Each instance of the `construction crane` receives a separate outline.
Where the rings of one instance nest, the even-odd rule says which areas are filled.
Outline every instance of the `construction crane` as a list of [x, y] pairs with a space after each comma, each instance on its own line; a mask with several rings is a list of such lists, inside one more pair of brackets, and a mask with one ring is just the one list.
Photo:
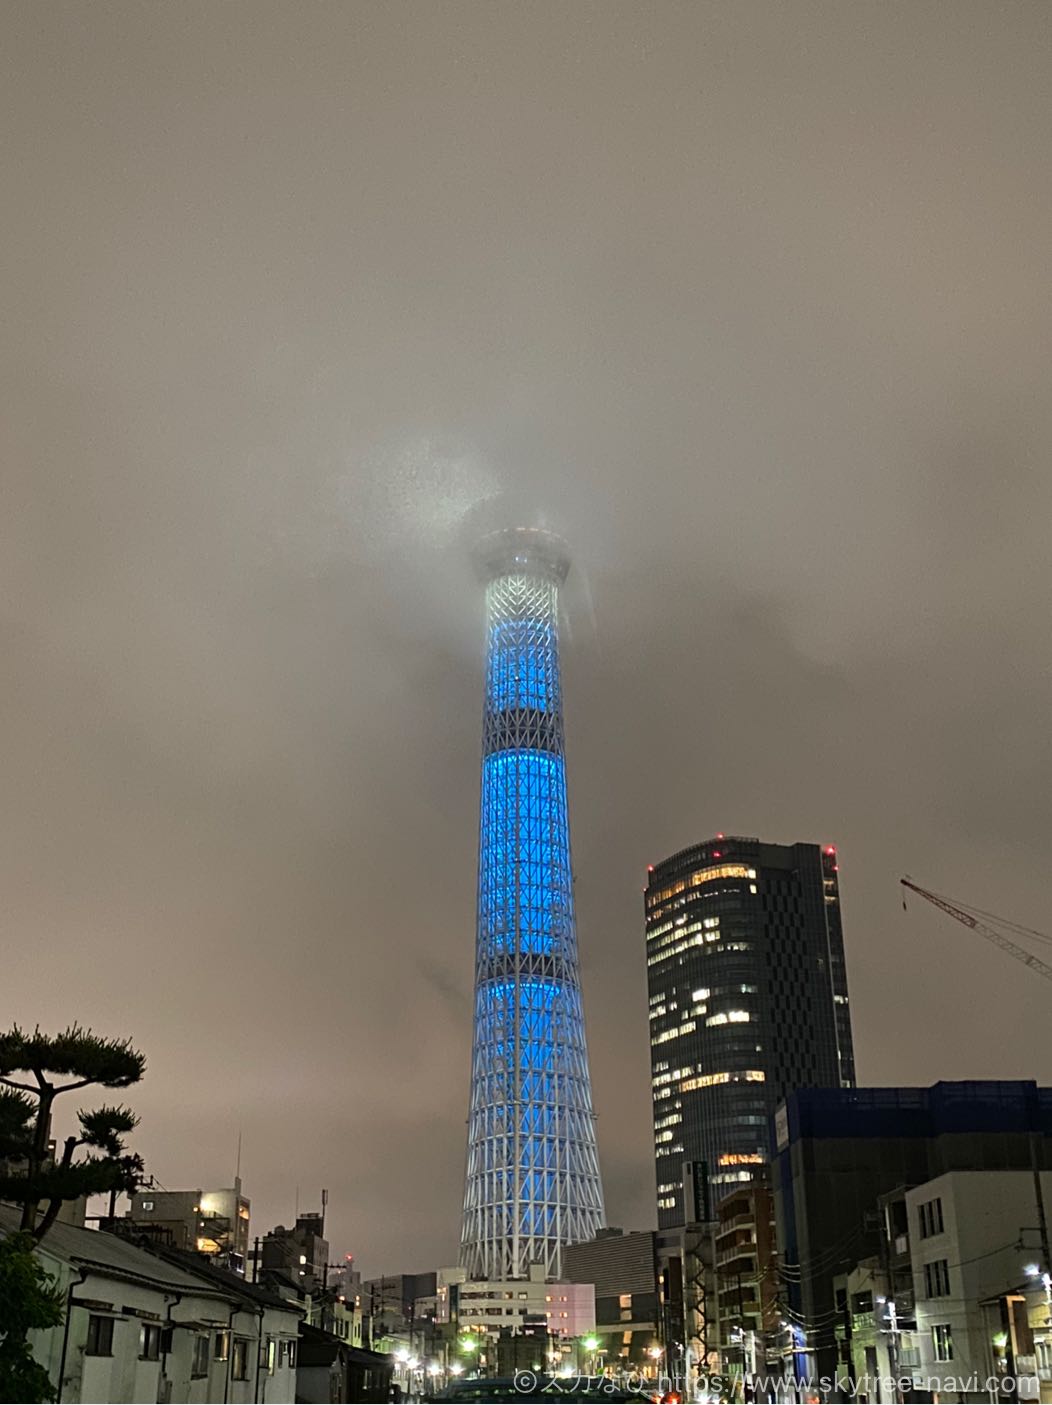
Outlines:
[[[946, 897], [928, 890], [916, 884], [907, 876], [900, 880], [901, 886], [913, 892], [1017, 959], [1037, 974], [1052, 981], [1052, 967], [995, 928], [991, 923], [1007, 927], [1021, 936], [1048, 942], [1052, 940], [1049, 936], [975, 908], [969, 908]], [[905, 894], [902, 907], [906, 909]]]
[[[969, 908], [917, 885], [907, 876], [900, 880], [902, 888], [913, 892], [1017, 959], [1037, 974], [1052, 980], [1052, 967], [989, 924], [996, 923], [1026, 939], [1052, 942], [1048, 935], [975, 908]], [[1052, 1266], [1052, 1253], [1041, 1178], [1041, 1153], [1039, 1149], [1039, 1133], [1033, 1128], [1029, 1134], [1030, 1158], [1042, 1255], [1045, 1268], [1044, 1281], [1047, 1287]], [[903, 893], [903, 907], [905, 911], [907, 902]]]

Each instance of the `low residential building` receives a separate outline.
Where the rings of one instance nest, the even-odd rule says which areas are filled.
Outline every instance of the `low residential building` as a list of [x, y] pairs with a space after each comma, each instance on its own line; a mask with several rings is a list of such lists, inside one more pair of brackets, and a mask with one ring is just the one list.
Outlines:
[[[44, 1268], [54, 1276], [65, 1299], [64, 1325], [31, 1335], [34, 1354], [48, 1372], [62, 1402], [209, 1402], [222, 1400], [234, 1405], [262, 1400], [290, 1401], [295, 1398], [296, 1359], [301, 1313], [293, 1306], [253, 1288], [235, 1275], [213, 1268], [192, 1255], [179, 1256], [170, 1250], [164, 1258], [117, 1235], [56, 1223], [36, 1251]], [[18, 1210], [0, 1205], [0, 1233], [12, 1233], [18, 1228]]]
[[[1036, 1227], [1038, 1220], [1033, 1173], [1024, 1170], [949, 1172], [906, 1192], [912, 1251], [912, 1271], [920, 1361], [913, 1374], [921, 1388], [936, 1380], [952, 1377], [960, 1401], [989, 1399], [985, 1383], [990, 1377], [1038, 1377], [1038, 1352], [1044, 1359], [1052, 1347], [1052, 1323], [1032, 1325], [1030, 1308], [1048, 1301], [1039, 1282], [1028, 1281], [1025, 1266], [1027, 1257], [1040, 1259]], [[1040, 1175], [1044, 1203], [1052, 1207], [1052, 1172]], [[1039, 1399], [1037, 1393], [1016, 1398]]]
[[[835, 1285], [841, 1316], [837, 1324], [838, 1358], [842, 1379], [851, 1381], [857, 1398], [867, 1401], [873, 1398], [871, 1382], [891, 1380], [897, 1376], [894, 1347], [903, 1341], [896, 1333], [899, 1325], [894, 1313], [886, 1310], [890, 1295], [888, 1277], [879, 1257], [873, 1256], [861, 1261], [836, 1279]], [[909, 1350], [915, 1349], [911, 1332]]]
[[311, 1324], [319, 1326], [350, 1346], [361, 1348], [365, 1345], [365, 1325], [361, 1307], [356, 1299], [349, 1300], [334, 1289], [330, 1289], [320, 1301], [319, 1310], [320, 1321], [315, 1323], [309, 1315], [306, 1320]]
[[357, 1301], [361, 1303], [363, 1295], [361, 1272], [356, 1268], [353, 1254], [346, 1254], [342, 1262], [331, 1266], [329, 1282], [347, 1301]]
[[[686, 1380], [698, 1374], [717, 1374], [722, 1370], [715, 1276], [715, 1219], [692, 1218], [686, 1225], [658, 1230], [656, 1242], [659, 1292], [659, 1337], [663, 1352], [661, 1360], [663, 1371], [675, 1379]], [[697, 1206], [699, 1213], [703, 1210], [700, 1197]], [[688, 1385], [688, 1396], [695, 1387]]]
[[720, 1360], [725, 1373], [736, 1376], [766, 1373], [767, 1343], [774, 1340], [778, 1325], [776, 1256], [773, 1200], [764, 1174], [758, 1173], [758, 1180], [738, 1187], [719, 1202], [714, 1238], [714, 1272]]
[[238, 1273], [244, 1274], [250, 1239], [250, 1200], [243, 1195], [240, 1177], [235, 1177], [233, 1186], [225, 1189], [176, 1191], [142, 1188], [133, 1194], [128, 1220], [159, 1243], [177, 1249], [198, 1252]]
[[393, 1365], [392, 1357], [352, 1345], [328, 1332], [304, 1323], [301, 1332], [295, 1399], [305, 1405], [330, 1405], [334, 1402], [361, 1402], [384, 1401], [390, 1400]]
[[[862, 1260], [879, 1256], [888, 1232], [880, 1211], [882, 1200], [953, 1171], [1029, 1171], [1033, 1157], [1046, 1172], [1052, 1170], [1052, 1090], [1022, 1081], [939, 1083], [930, 1088], [808, 1089], [791, 1094], [774, 1119], [777, 1154], [772, 1171], [780, 1270], [785, 1287], [781, 1306], [787, 1325], [785, 1365], [798, 1379], [832, 1377], [843, 1371], [842, 1343], [847, 1301], [843, 1275]], [[924, 1339], [918, 1298], [917, 1341]]]
[[324, 1236], [324, 1214], [314, 1212], [298, 1216], [292, 1229], [280, 1224], [263, 1237], [260, 1250], [261, 1276], [270, 1273], [277, 1273], [300, 1288], [306, 1294], [314, 1295], [323, 1291], [326, 1285], [329, 1261], [329, 1245]]

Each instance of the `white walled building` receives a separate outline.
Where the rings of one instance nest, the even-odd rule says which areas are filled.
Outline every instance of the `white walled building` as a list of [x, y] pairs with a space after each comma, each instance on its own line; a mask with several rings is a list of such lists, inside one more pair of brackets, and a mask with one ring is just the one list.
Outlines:
[[436, 1320], [440, 1323], [456, 1320], [460, 1329], [499, 1333], [503, 1328], [520, 1333], [528, 1323], [539, 1324], [543, 1320], [552, 1335], [574, 1338], [594, 1333], [596, 1324], [594, 1285], [545, 1281], [543, 1265], [534, 1265], [529, 1278], [501, 1281], [469, 1280], [463, 1268], [440, 1270], [438, 1274]]
[[[30, 1336], [35, 1356], [48, 1372], [62, 1402], [200, 1402], [225, 1401], [232, 1405], [261, 1401], [290, 1402], [296, 1398], [296, 1364], [301, 1311], [225, 1273], [183, 1267], [112, 1234], [56, 1223], [36, 1251], [44, 1268], [53, 1275], [65, 1297], [65, 1324]], [[18, 1210], [0, 1205], [0, 1235], [18, 1228]]]
[[[920, 1364], [912, 1373], [917, 1380], [952, 1377], [957, 1382], [978, 1380], [978, 1391], [958, 1384], [955, 1394], [960, 1401], [990, 1399], [984, 1383], [1006, 1365], [1001, 1303], [1007, 1296], [1020, 1299], [1019, 1310], [1033, 1326], [1035, 1353], [1016, 1365], [1017, 1374], [1037, 1372], [1041, 1362], [1052, 1368], [1052, 1324], [1041, 1322], [1039, 1285], [1027, 1281], [1024, 1265], [1040, 1257], [1035, 1248], [1037, 1217], [1034, 1176], [1028, 1171], [958, 1171], [945, 1174], [907, 1192], [906, 1197]], [[1041, 1396], [1032, 1384], [1018, 1398], [1052, 1400], [1052, 1369], [1046, 1369]], [[1052, 1206], [1052, 1172], [1042, 1172], [1041, 1181], [1045, 1206]]]

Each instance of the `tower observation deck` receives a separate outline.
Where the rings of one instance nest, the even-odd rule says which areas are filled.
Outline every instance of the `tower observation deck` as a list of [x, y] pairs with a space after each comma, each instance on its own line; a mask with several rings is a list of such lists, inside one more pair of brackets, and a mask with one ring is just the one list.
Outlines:
[[487, 645], [481, 786], [473, 1049], [461, 1263], [475, 1278], [526, 1278], [531, 1264], [542, 1263], [549, 1277], [561, 1274], [562, 1246], [593, 1237], [604, 1221], [578, 963], [568, 819], [558, 635], [558, 593], [571, 565], [566, 547], [556, 535], [539, 528], [512, 528], [487, 534], [475, 545], [475, 563], [486, 586]]

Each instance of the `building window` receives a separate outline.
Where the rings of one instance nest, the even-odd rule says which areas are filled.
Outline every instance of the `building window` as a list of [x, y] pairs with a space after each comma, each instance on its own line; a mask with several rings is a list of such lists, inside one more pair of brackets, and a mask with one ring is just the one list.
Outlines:
[[240, 1337], [234, 1339], [232, 1351], [232, 1379], [239, 1381], [248, 1380], [249, 1340]]
[[152, 1200], [143, 1200], [141, 1203], [141, 1210], [146, 1213], [152, 1212], [155, 1207], [155, 1202]]
[[230, 1333], [225, 1331], [215, 1333], [214, 1354], [214, 1360], [222, 1362], [227, 1361], [229, 1357], [230, 1339]]
[[209, 1365], [209, 1337], [202, 1335], [197, 1335], [194, 1339], [191, 1378], [199, 1378], [207, 1376]]
[[266, 1369], [268, 1375], [274, 1375], [276, 1364], [276, 1345], [275, 1341], [272, 1337], [268, 1337], [266, 1343]]
[[947, 1362], [953, 1360], [953, 1349], [951, 1329], [950, 1324], [939, 1324], [932, 1327], [934, 1359], [940, 1362]]
[[944, 1228], [941, 1199], [937, 1197], [920, 1205], [919, 1210], [920, 1236], [926, 1238], [943, 1233]]
[[932, 1298], [948, 1296], [950, 1292], [948, 1270], [948, 1261], [944, 1259], [924, 1264], [925, 1297]]
[[159, 1359], [161, 1342], [161, 1325], [150, 1323], [145, 1323], [141, 1326], [139, 1359], [147, 1361], [155, 1361]]
[[85, 1354], [89, 1356], [111, 1356], [114, 1320], [111, 1316], [89, 1315]]

